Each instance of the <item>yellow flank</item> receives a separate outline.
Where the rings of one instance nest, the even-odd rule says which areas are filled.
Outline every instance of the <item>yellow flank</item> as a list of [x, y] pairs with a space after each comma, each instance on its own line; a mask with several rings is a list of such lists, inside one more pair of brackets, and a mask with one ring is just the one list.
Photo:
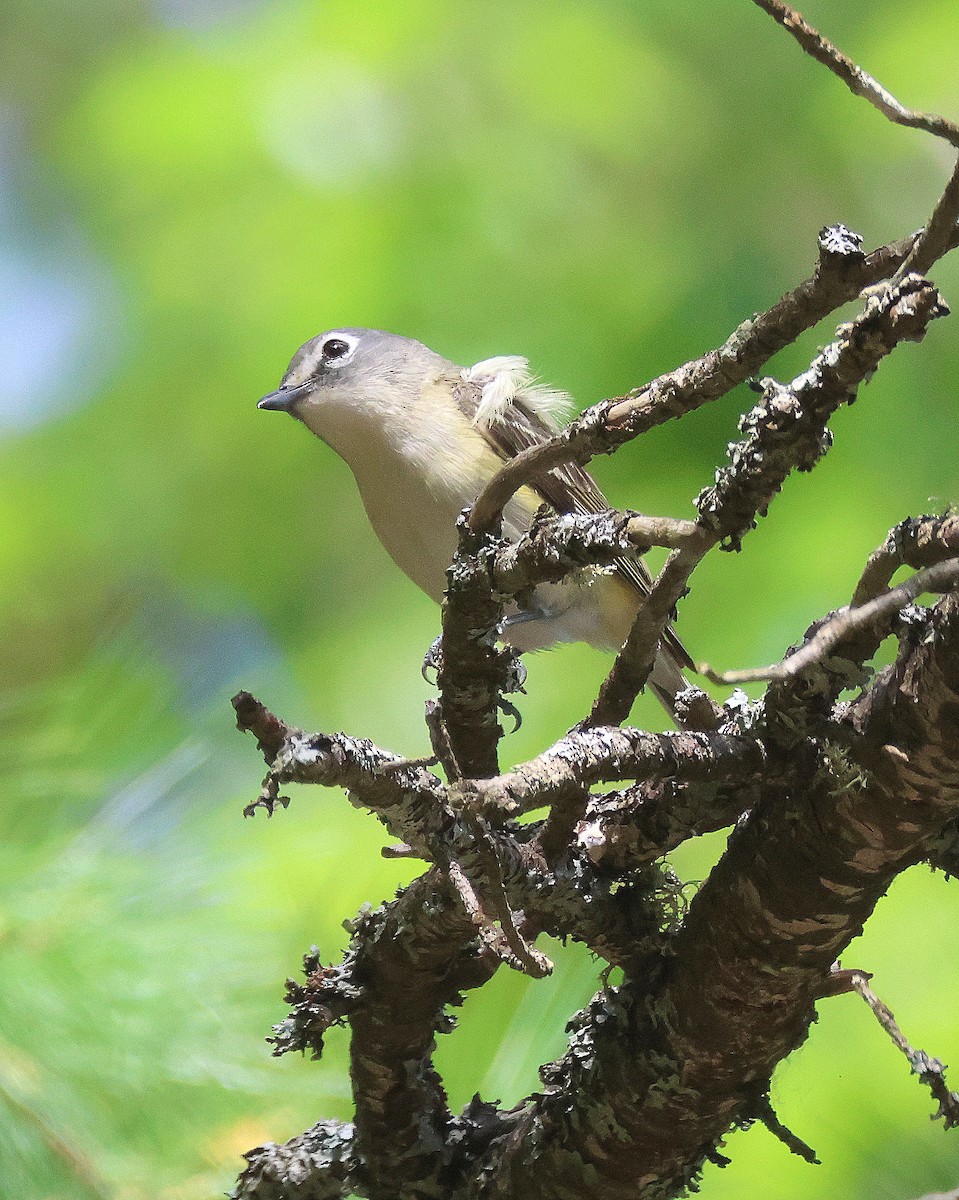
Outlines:
[[[343, 389], [325, 395], [321, 404], [303, 403], [300, 418], [348, 463], [355, 477], [367, 515], [378, 538], [399, 568], [435, 601], [441, 602], [456, 541], [455, 523], [459, 515], [501, 466], [503, 460], [449, 397], [457, 376], [427, 373], [420, 386], [392, 404], [388, 390], [374, 407]], [[509, 624], [504, 636], [520, 651], [539, 649], [558, 642], [582, 641], [616, 650], [625, 639], [639, 601], [634, 589], [615, 574], [585, 571], [578, 579], [537, 588], [525, 616]], [[544, 499], [534, 488], [524, 486], [509, 503], [504, 512], [504, 534], [514, 541], [527, 529]]]

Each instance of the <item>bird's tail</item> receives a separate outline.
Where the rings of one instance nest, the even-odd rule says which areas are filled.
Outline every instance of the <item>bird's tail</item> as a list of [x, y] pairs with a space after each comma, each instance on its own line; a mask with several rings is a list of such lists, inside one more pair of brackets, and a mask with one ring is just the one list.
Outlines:
[[[690, 686], [677, 659], [672, 647], [663, 645], [659, 651], [648, 682], [651, 689], [671, 716], [675, 714], [675, 699], [677, 694]], [[682, 666], [691, 666], [690, 661], [683, 650], [684, 660]]]

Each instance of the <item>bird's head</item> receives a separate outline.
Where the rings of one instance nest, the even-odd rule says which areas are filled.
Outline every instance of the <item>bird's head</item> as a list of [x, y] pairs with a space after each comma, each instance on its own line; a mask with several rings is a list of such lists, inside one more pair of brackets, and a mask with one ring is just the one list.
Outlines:
[[384, 402], [394, 404], [407, 388], [417, 395], [424, 375], [441, 371], [451, 364], [418, 341], [383, 331], [358, 328], [340, 328], [319, 334], [302, 345], [293, 357], [278, 389], [258, 401], [258, 408], [274, 411], [283, 411], [302, 419], [311, 407], [322, 406], [332, 401], [346, 404], [376, 406]]

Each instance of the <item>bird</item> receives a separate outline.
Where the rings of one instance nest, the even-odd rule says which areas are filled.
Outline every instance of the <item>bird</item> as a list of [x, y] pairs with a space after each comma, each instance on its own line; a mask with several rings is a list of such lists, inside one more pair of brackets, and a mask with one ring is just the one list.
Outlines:
[[[328, 330], [307, 340], [293, 356], [277, 390], [258, 400], [259, 409], [284, 412], [296, 418], [346, 462], [354, 477], [371, 526], [395, 564], [434, 601], [442, 603], [447, 571], [457, 544], [456, 519], [509, 458], [556, 435], [570, 397], [536, 382], [525, 357], [500, 355], [463, 368], [412, 338], [379, 330], [351, 327]], [[637, 611], [650, 586], [650, 576], [638, 555], [622, 556], [609, 568], [587, 568], [561, 583], [540, 585], [508, 610], [499, 637], [521, 654], [579, 640], [601, 649], [618, 651], [625, 642]], [[599, 513], [611, 507], [592, 477], [576, 463], [559, 466], [513, 495], [503, 511], [502, 536], [514, 542], [526, 532], [544, 503], [557, 513]], [[688, 686], [682, 671], [693, 663], [671, 628], [666, 629], [649, 683], [669, 712], [676, 694]]]

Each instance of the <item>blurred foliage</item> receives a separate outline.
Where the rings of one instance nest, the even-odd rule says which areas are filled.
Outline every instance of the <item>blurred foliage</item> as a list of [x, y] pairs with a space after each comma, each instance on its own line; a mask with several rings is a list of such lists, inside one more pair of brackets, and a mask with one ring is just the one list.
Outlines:
[[[234, 735], [227, 698], [242, 683], [294, 722], [366, 735], [405, 754], [424, 751], [419, 663], [438, 626], [435, 608], [398, 575], [370, 535], [345, 467], [297, 425], [255, 411], [300, 341], [330, 325], [374, 325], [414, 335], [460, 362], [517, 351], [584, 404], [621, 391], [704, 350], [809, 272], [820, 226], [841, 219], [875, 244], [919, 227], [947, 173], [948, 157], [932, 141], [891, 127], [806, 58], [746, 0], [694, 1], [377, 0], [363, 7], [343, 0], [6, 0], [0, 15], [0, 647], [4, 841], [0, 871], [0, 1197], [200, 1200], [226, 1190], [247, 1147], [350, 1112], [342, 1035], [322, 1064], [270, 1059], [261, 1039], [283, 1014], [282, 985], [312, 942], [333, 958], [346, 940], [339, 922], [403, 884], [416, 865], [381, 861], [379, 826], [335, 795], [303, 790], [273, 822], [239, 820], [261, 772], [253, 744]], [[947, 320], [885, 365], [854, 408], [836, 418], [837, 446], [814, 476], [793, 479], [742, 553], [707, 563], [681, 613], [681, 632], [696, 657], [724, 667], [768, 662], [849, 593], [865, 555], [897, 520], [959, 499], [956, 326]], [[707, 1172], [706, 1195], [905, 1197], [957, 1185], [955, 1140], [927, 1121], [930, 1104], [856, 998], [828, 1001], [808, 1043], [776, 1076], [779, 1112], [824, 1158], [819, 1170], [793, 1159], [760, 1128], [730, 1137], [731, 1167]], [[583, 953], [557, 947], [557, 976], [536, 985], [505, 972], [464, 1006], [460, 1030], [438, 1049], [455, 1103], [475, 1091], [512, 1102], [536, 1086], [536, 1064], [563, 1051], [563, 1021], [596, 987], [598, 967]], [[959, 902], [942, 880], [916, 871], [895, 886], [849, 959], [869, 969], [911, 1036], [931, 1052], [959, 1061], [952, 938]], [[890, 0], [818, 1], [806, 13], [910, 105], [959, 114], [959, 10], [952, 0], [901, 5]], [[597, 466], [614, 502], [683, 516], [710, 476], [750, 397], [740, 393]], [[534, 659], [523, 728], [506, 746], [514, 760], [533, 753], [577, 718], [608, 661], [579, 646]], [[685, 878], [702, 878], [722, 846], [714, 837], [675, 856]], [[787, 377], [831, 334], [824, 326], [774, 364]], [[936, 278], [955, 301], [957, 268], [947, 263]], [[659, 722], [655, 706], [640, 704], [637, 720]]]

